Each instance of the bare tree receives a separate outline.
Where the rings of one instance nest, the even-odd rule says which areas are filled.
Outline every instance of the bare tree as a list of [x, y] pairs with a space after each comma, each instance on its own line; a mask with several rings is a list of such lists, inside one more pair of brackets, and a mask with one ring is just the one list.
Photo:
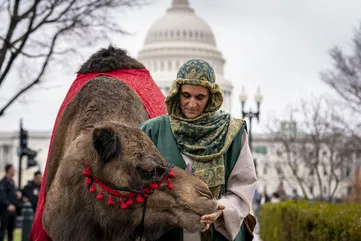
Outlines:
[[321, 98], [308, 101], [302, 101], [300, 105], [290, 111], [290, 118], [285, 120], [277, 120], [274, 122], [282, 125], [280, 129], [273, 129], [272, 134], [275, 138], [275, 142], [280, 143], [278, 153], [278, 158], [283, 159], [287, 166], [282, 168], [284, 172], [290, 172], [302, 191], [304, 198], [308, 199], [316, 194], [315, 188], [318, 188], [317, 196], [322, 199], [332, 200], [338, 190], [340, 182], [351, 175], [349, 171], [353, 161], [352, 153], [355, 151], [350, 143], [350, 137], [346, 136], [342, 124], [340, 124], [340, 113], [331, 101], [321, 97]]
[[361, 118], [361, 22], [360, 26], [354, 30], [354, 35], [352, 41], [352, 49], [351, 53], [347, 53], [338, 46], [333, 47], [330, 51], [330, 54], [333, 64], [331, 68], [321, 71], [320, 75], [323, 82], [330, 86], [338, 95], [341, 99], [341, 104], [344, 108], [348, 108], [350, 111], [348, 119], [345, 119], [344, 124], [348, 132], [352, 134], [356, 139], [360, 148], [361, 148], [361, 121], [359, 121]]
[[5, 99], [5, 104], [0, 107], [0, 117], [4, 115], [5, 111], [21, 96], [35, 85], [43, 81], [48, 69], [54, 60], [66, 58], [81, 48], [95, 43], [95, 41], [102, 40], [109, 38], [110, 33], [129, 34], [120, 25], [119, 15], [126, 9], [146, 4], [146, 0], [26, 0], [4, 0], [0, 2], [0, 20], [2, 23], [0, 26], [0, 87], [3, 87], [5, 82], [14, 82], [14, 79], [24, 79], [23, 84], [17, 92], [12, 96]]
[[336, 46], [330, 50], [330, 55], [333, 61], [333, 68], [325, 70], [321, 72], [321, 76], [322, 80], [336, 91], [340, 97], [344, 100], [346, 105], [353, 110], [361, 114], [361, 23], [359, 28], [355, 30], [353, 41], [353, 51], [351, 54], [347, 54], [340, 48]]

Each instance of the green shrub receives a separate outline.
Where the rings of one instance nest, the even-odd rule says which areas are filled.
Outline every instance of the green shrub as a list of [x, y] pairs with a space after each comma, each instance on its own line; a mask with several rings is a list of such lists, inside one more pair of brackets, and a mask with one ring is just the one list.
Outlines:
[[318, 202], [309, 203], [306, 201], [299, 202], [291, 201], [265, 204], [261, 207], [259, 220], [260, 226], [260, 236], [263, 241], [361, 241], [361, 204], [334, 204]]

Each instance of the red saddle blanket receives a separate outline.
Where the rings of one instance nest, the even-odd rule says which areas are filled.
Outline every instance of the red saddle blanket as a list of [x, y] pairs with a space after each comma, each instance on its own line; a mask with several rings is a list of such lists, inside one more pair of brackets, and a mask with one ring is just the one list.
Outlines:
[[47, 235], [42, 224], [42, 218], [44, 207], [46, 201], [45, 196], [45, 188], [47, 164], [49, 159], [49, 154], [52, 147], [53, 139], [59, 120], [63, 111], [67, 105], [83, 86], [90, 80], [95, 77], [100, 75], [112, 77], [124, 82], [130, 87], [139, 95], [150, 118], [156, 117], [160, 115], [166, 114], [165, 100], [164, 96], [152, 78], [148, 70], [144, 69], [123, 69], [105, 73], [98, 73], [78, 74], [70, 88], [58, 112], [55, 122], [50, 141], [48, 156], [43, 177], [41, 188], [39, 195], [38, 204], [33, 224], [30, 235], [30, 241], [48, 241], [52, 240]]

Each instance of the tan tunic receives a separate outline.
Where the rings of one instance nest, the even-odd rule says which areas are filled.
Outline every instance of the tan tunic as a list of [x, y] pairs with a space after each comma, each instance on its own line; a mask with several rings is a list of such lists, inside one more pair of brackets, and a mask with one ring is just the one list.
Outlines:
[[[250, 213], [252, 201], [257, 182], [257, 179], [253, 159], [248, 142], [248, 134], [244, 130], [242, 137], [241, 151], [237, 161], [229, 177], [227, 190], [229, 191], [217, 202], [225, 205], [225, 209], [222, 216], [214, 222], [215, 229], [228, 239], [230, 240], [234, 240], [239, 231], [244, 218]], [[184, 229], [184, 241], [201, 241], [201, 232], [191, 233]], [[192, 171], [192, 161], [187, 155], [181, 154], [187, 166], [188, 171]]]

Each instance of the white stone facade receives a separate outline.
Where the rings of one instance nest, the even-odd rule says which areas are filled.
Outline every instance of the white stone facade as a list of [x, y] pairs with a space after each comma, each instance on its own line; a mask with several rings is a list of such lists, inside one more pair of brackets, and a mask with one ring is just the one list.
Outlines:
[[[3, 177], [5, 169], [6, 164], [9, 163], [13, 164], [16, 170], [15, 180], [18, 184], [18, 176], [19, 158], [17, 155], [17, 149], [19, 145], [19, 132], [0, 132], [0, 177]], [[42, 132], [33, 132], [29, 131], [28, 147], [38, 152], [36, 159], [39, 163], [40, 169], [43, 172], [44, 169], [49, 147], [51, 133], [46, 131]], [[26, 184], [30, 180], [33, 178], [33, 173], [39, 169], [38, 167], [34, 167], [26, 170], [26, 156], [22, 160], [22, 168], [23, 172], [22, 179], [22, 185]]]

